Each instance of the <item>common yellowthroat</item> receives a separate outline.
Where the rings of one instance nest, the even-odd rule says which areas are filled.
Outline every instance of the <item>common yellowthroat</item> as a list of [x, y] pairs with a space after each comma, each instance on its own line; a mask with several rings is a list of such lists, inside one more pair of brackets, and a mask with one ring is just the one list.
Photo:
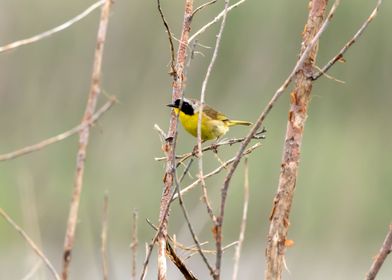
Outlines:
[[[227, 133], [229, 127], [237, 125], [243, 125], [248, 126], [252, 124], [252, 123], [245, 121], [231, 120], [223, 114], [205, 104], [204, 103], [203, 108], [201, 124], [201, 139], [204, 141], [208, 140], [217, 139]], [[173, 104], [166, 105], [169, 107], [172, 107], [177, 115], [179, 113], [179, 119], [185, 130], [197, 138], [197, 131], [198, 121], [199, 115], [200, 101], [193, 99], [189, 99], [183, 98], [182, 100], [180, 99], [175, 100]]]

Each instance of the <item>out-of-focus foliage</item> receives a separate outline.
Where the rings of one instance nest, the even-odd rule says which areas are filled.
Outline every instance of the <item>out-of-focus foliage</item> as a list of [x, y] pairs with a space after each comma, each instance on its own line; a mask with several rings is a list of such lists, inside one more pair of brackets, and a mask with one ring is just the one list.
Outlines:
[[[389, 34], [392, 12], [391, 2], [385, 0], [379, 15], [345, 57], [347, 63], [335, 65], [329, 74], [346, 82], [341, 84], [324, 77], [315, 83], [303, 146], [300, 172], [292, 211], [289, 238], [295, 240], [295, 246], [289, 249], [286, 260], [293, 279], [360, 279], [366, 272], [385, 235], [392, 214], [392, 166], [390, 162], [392, 147], [391, 109], [392, 105], [392, 38]], [[130, 237], [132, 209], [139, 209], [140, 262], [144, 256], [144, 242], [149, 242], [154, 232], [145, 222], [145, 217], [157, 221], [162, 183], [163, 163], [154, 161], [154, 157], [162, 155], [161, 144], [153, 126], [155, 122], [165, 130], [168, 125], [169, 109], [163, 105], [170, 102], [171, 80], [167, 73], [170, 58], [167, 37], [156, 8], [156, 1], [116, 1], [111, 15], [104, 59], [102, 84], [105, 94], [116, 95], [120, 102], [100, 120], [93, 130], [89, 146], [77, 237], [72, 265], [74, 279], [98, 279], [101, 275], [99, 248], [100, 221], [104, 191], [108, 189], [110, 198], [109, 246], [111, 271], [115, 279], [125, 279], [130, 273]], [[81, 120], [89, 87], [99, 11], [77, 24], [43, 41], [0, 55], [0, 153], [8, 152], [69, 129]], [[207, 89], [207, 103], [223, 111], [230, 117], [253, 121], [295, 64], [301, 40], [300, 35], [307, 16], [307, 1], [248, 1], [229, 14], [218, 59]], [[0, 204], [42, 247], [59, 268], [74, 174], [77, 136], [36, 153], [0, 164]], [[277, 183], [288, 109], [288, 93], [277, 104], [265, 122], [269, 134], [262, 147], [250, 156], [251, 198], [246, 238], [240, 273], [243, 279], [252, 279], [263, 271], [265, 240], [269, 222], [268, 218]], [[17, 0], [0, 2], [0, 45], [30, 36], [66, 21], [87, 7], [86, 1]], [[375, 5], [375, 1], [343, 1], [320, 43], [318, 65], [322, 65], [339, 50], [361, 25]], [[12, 228], [0, 220], [0, 279], [21, 279], [38, 260]], [[243, 171], [240, 167], [230, 189], [224, 229], [224, 240], [227, 245], [237, 238], [242, 208]], [[201, 191], [197, 189], [185, 198], [201, 240], [210, 240], [209, 248], [214, 248], [211, 238], [211, 224], [200, 201]], [[198, 98], [212, 49], [198, 48], [205, 55], [196, 55], [189, 70], [185, 95]], [[183, 1], [163, 1], [162, 6], [174, 34], [178, 38], [182, 20]], [[178, 207], [174, 206], [170, 217], [170, 231], [181, 241], [190, 245], [191, 241]], [[196, 30], [214, 17], [222, 8], [222, 0], [195, 16], [192, 31]], [[207, 181], [215, 209], [218, 205], [219, 190], [224, 173]], [[180, 128], [178, 152], [190, 151], [196, 141]], [[199, 43], [213, 47], [218, 25], [199, 36]], [[224, 263], [225, 279], [231, 274], [232, 251], [228, 250]], [[218, 155], [225, 160], [236, 152], [237, 146], [221, 148]], [[392, 272], [389, 259], [378, 279], [391, 279]], [[210, 170], [219, 164], [214, 157], [206, 154], [205, 169]], [[247, 128], [239, 127], [231, 130], [227, 137], [245, 135]], [[200, 266], [198, 257], [193, 257], [193, 270], [203, 276]], [[155, 278], [152, 266], [149, 279]]]

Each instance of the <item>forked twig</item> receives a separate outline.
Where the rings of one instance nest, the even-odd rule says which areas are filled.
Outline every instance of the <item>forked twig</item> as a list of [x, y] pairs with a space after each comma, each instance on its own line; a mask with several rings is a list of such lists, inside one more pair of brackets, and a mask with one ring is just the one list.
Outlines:
[[390, 223], [388, 232], [381, 248], [380, 249], [379, 253], [375, 257], [370, 269], [367, 274], [365, 280], [371, 280], [375, 279], [386, 258], [392, 251], [392, 223], [391, 225]]
[[6, 212], [1, 208], [0, 209], [0, 215], [3, 216], [6, 221], [22, 236], [33, 250], [42, 260], [51, 272], [56, 280], [60, 280], [60, 277], [56, 270], [49, 260], [45, 255], [28, 235], [24, 232], [22, 228], [18, 226]]
[[87, 127], [93, 124], [106, 112], [116, 103], [116, 99], [113, 97], [98, 110], [96, 112], [88, 122], [79, 124], [79, 125], [69, 130], [35, 144], [19, 149], [15, 151], [0, 155], [0, 161], [10, 160], [42, 149], [49, 145], [59, 142], [79, 132]]
[[344, 46], [339, 52], [336, 56], [335, 56], [318, 72], [312, 76], [312, 80], [316, 80], [323, 75], [338, 61], [343, 58], [344, 53], [355, 43], [362, 34], [369, 24], [376, 16], [379, 8], [382, 3], [382, 0], [378, 0], [376, 7], [375, 7], [370, 15], [360, 28], [354, 35]]
[[[188, 42], [189, 43], [191, 42], [198, 36], [202, 33], [206, 31], [209, 27], [218, 22], [224, 16], [225, 12], [226, 11], [223, 11], [217, 15], [214, 19], [202, 27], [191, 36], [189, 37]], [[227, 8], [227, 12], [229, 12], [233, 9], [237, 7], [246, 1], [247, 0], [241, 0], [234, 4], [233, 4]]]
[[84, 11], [75, 17], [64, 23], [56, 27], [44, 32], [29, 38], [13, 42], [6, 45], [0, 47], [0, 53], [13, 49], [17, 48], [21, 46], [33, 43], [48, 37], [69, 27], [84, 18], [93, 11], [104, 4], [106, 0], [100, 0], [89, 7]]
[[[71, 258], [71, 254], [73, 247], [77, 222], [80, 199], [82, 189], [86, 155], [86, 151], [89, 139], [90, 127], [86, 125], [84, 129], [80, 131], [79, 138], [79, 148], [77, 154], [76, 170], [74, 186], [67, 225], [66, 234], [64, 243], [62, 279], [67, 280]], [[104, 5], [102, 8], [100, 20], [97, 37], [91, 85], [86, 107], [84, 115], [81, 122], [83, 124], [89, 123], [95, 111], [97, 101], [100, 91], [100, 86], [102, 62], [104, 46], [110, 11], [112, 0], [106, 0]]]

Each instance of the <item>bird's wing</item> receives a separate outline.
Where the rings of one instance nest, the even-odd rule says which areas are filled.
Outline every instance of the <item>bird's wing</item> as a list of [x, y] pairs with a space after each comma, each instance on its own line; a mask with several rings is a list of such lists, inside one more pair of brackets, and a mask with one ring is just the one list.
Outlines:
[[203, 113], [208, 117], [211, 119], [216, 120], [227, 121], [228, 119], [225, 115], [213, 109], [209, 106], [208, 105], [204, 105], [203, 108]]

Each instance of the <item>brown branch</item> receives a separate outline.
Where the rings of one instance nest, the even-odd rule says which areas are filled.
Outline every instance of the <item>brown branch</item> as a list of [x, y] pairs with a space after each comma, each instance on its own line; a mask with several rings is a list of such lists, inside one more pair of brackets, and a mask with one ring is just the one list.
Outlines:
[[376, 16], [378, 12], [378, 10], [382, 2], [382, 0], [378, 0], [376, 7], [374, 9], [370, 15], [360, 28], [354, 35], [344, 46], [339, 52], [339, 53], [330, 60], [320, 71], [316, 73], [312, 76], [312, 80], [316, 80], [327, 72], [335, 63], [343, 58], [343, 56], [348, 49], [355, 43], [365, 30], [369, 24]]
[[[63, 261], [63, 266], [62, 279], [64, 280], [68, 279], [68, 274], [71, 258], [71, 254], [73, 247], [77, 222], [80, 199], [82, 189], [86, 155], [86, 151], [88, 143], [90, 130], [88, 125], [79, 133], [79, 148], [77, 154], [76, 172], [73, 192], [71, 202], [64, 244]], [[92, 77], [90, 90], [84, 115], [81, 122], [83, 124], [90, 122], [95, 110], [97, 101], [99, 95], [100, 89], [101, 69], [104, 46], [110, 11], [112, 0], [106, 0], [104, 5], [102, 8], [99, 26], [98, 30], [94, 61]]]
[[29, 38], [13, 42], [6, 45], [0, 47], [0, 53], [14, 49], [19, 47], [22, 46], [33, 43], [53, 35], [54, 34], [58, 32], [62, 31], [71, 26], [79, 21], [84, 18], [93, 11], [104, 4], [105, 0], [100, 0], [89, 7], [84, 11], [80, 14], [66, 22], [54, 28], [34, 36]]
[[180, 271], [182, 273], [186, 280], [197, 280], [197, 279], [192, 272], [188, 269], [183, 261], [178, 256], [175, 251], [172, 247], [168, 241], [166, 249], [166, 253], [169, 258], [173, 263]]
[[135, 208], [133, 211], [132, 220], [132, 238], [131, 236], [132, 241], [130, 246], [132, 253], [132, 261], [131, 268], [132, 266], [132, 271], [131, 275], [132, 277], [131, 279], [135, 280], [136, 278], [136, 270], [137, 272], [136, 261], [137, 254], [138, 240], [137, 234], [138, 228], [138, 212]]
[[[292, 71], [281, 86], [277, 90], [267, 105], [261, 113], [254, 125], [249, 132], [245, 139], [242, 143], [230, 168], [224, 180], [223, 185], [221, 189], [221, 202], [220, 213], [218, 217], [216, 229], [215, 231], [217, 236], [217, 259], [221, 259], [222, 255], [221, 243], [222, 233], [221, 231], [223, 223], [225, 203], [230, 182], [233, 175], [243, 155], [243, 153], [246, 148], [263, 123], [263, 122], [277, 101], [282, 95], [285, 90], [289, 85], [297, 72], [303, 64], [309, 53], [316, 43], [321, 35], [326, 29], [328, 25], [329, 21], [325, 21], [324, 23], [318, 32], [304, 49], [301, 55]], [[332, 17], [335, 11], [339, 1], [335, 1], [335, 2], [328, 17]]]
[[[165, 259], [167, 229], [168, 219], [167, 217], [172, 196], [172, 191], [175, 173], [175, 147], [177, 135], [178, 117], [172, 109], [169, 125], [169, 129], [164, 147], [167, 159], [166, 163], [164, 179], [163, 178], [164, 187], [161, 199], [160, 207], [159, 222], [160, 226], [157, 233], [158, 239], [158, 280], [166, 280], [166, 257]], [[177, 56], [176, 62], [175, 73], [173, 76], [172, 93], [172, 101], [182, 98], [182, 94], [184, 86], [185, 77], [184, 70], [185, 67], [189, 35], [193, 10], [193, 0], [186, 0], [185, 3], [183, 24]]]
[[108, 280], [109, 279], [108, 266], [107, 245], [108, 222], [108, 206], [109, 200], [108, 193], [106, 192], [104, 197], [104, 201], [102, 217], [102, 221], [101, 240], [101, 256], [102, 260], [103, 278], [104, 280]]
[[6, 212], [1, 208], [0, 209], [0, 214], [26, 241], [33, 250], [42, 260], [53, 275], [56, 280], [60, 280], [60, 277], [56, 270], [49, 260], [45, 255], [28, 235], [24, 232], [22, 228], [18, 226]]
[[374, 259], [370, 269], [367, 274], [365, 279], [367, 280], [371, 280], [375, 279], [386, 258], [392, 251], [392, 224], [389, 225], [389, 230], [383, 243], [382, 247], [381, 247], [379, 252]]
[[247, 216], [249, 199], [249, 173], [248, 160], [249, 159], [245, 158], [244, 163], [245, 174], [244, 179], [244, 194], [243, 213], [240, 228], [240, 232], [237, 246], [235, 251], [234, 262], [234, 267], [233, 271], [232, 280], [236, 280], [238, 275], [240, 256], [241, 251], [243, 242], [244, 240], [247, 220]]
[[106, 112], [116, 103], [116, 98], [113, 97], [98, 110], [96, 112], [88, 122], [79, 124], [79, 125], [69, 130], [35, 144], [19, 149], [15, 151], [0, 155], [0, 161], [4, 161], [9, 160], [31, 153], [42, 149], [49, 145], [59, 142], [79, 132], [89, 126], [91, 126]]
[[170, 63], [171, 67], [169, 74], [173, 76], [177, 75], [176, 74], [175, 63], [175, 51], [172, 36], [169, 26], [164, 16], [161, 6], [160, 0], [157, 0], [157, 7], [163, 23], [167, 33], [170, 47], [171, 59]]
[[[270, 227], [268, 235], [266, 253], [266, 261], [265, 280], [279, 280], [284, 266], [284, 255], [286, 247], [286, 240], [289, 224], [289, 216], [295, 188], [299, 165], [301, 147], [303, 134], [312, 87], [312, 73], [316, 58], [318, 49], [317, 43], [311, 49], [305, 58], [303, 64], [298, 70], [295, 75], [295, 86], [290, 99], [291, 105], [285, 138], [282, 164], [277, 193], [274, 199], [272, 212], [270, 218]], [[308, 19], [303, 34], [301, 56], [323, 26], [323, 20], [328, 0], [314, 0], [310, 2]], [[328, 19], [332, 17], [334, 11], [331, 11]], [[336, 1], [333, 7], [338, 5], [340, 1]], [[327, 18], [324, 24], [329, 21]]]

